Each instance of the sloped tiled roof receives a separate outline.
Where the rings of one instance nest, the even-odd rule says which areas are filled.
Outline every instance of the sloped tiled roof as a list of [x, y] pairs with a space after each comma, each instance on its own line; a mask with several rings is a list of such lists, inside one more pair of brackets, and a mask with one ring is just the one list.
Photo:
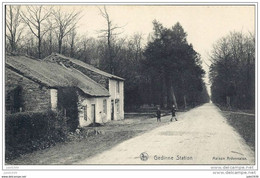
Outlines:
[[55, 60], [56, 58], [60, 58], [68, 60], [75, 64], [85, 68], [89, 70], [104, 76], [112, 79], [123, 80], [124, 80], [124, 79], [115, 75], [110, 74], [99, 69], [91, 65], [79, 60], [73, 58], [67, 57], [63, 55], [56, 53], [54, 53], [49, 56], [48, 56], [44, 59], [42, 60]]
[[65, 66], [61, 66], [57, 64], [46, 61], [36, 59], [32, 59], [24, 56], [6, 56], [6, 67], [7, 67], [34, 81], [44, 84], [50, 87], [56, 88], [61, 87], [74, 87], [78, 88], [88, 95], [93, 96], [110, 96], [109, 91], [102, 86], [91, 79], [77, 70], [72, 68], [66, 68]]

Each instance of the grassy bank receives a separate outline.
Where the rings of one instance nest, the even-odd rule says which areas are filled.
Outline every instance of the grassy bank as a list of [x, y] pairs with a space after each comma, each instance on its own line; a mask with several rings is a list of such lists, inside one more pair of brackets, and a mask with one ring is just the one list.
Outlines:
[[158, 127], [162, 126], [169, 123], [170, 116], [163, 117], [161, 118], [162, 122], [158, 123], [156, 122], [156, 118], [152, 118], [148, 115], [137, 115], [136, 117], [132, 116], [130, 118], [118, 121], [109, 122], [105, 124], [95, 128], [89, 127], [82, 128], [79, 134], [75, 133], [69, 136], [70, 140], [63, 143], [59, 143], [54, 147], [43, 150], [36, 151], [32, 153], [23, 155], [17, 159], [8, 162], [8, 164], [15, 165], [51, 165], [49, 164], [57, 165], [72, 164], [78, 161], [81, 161], [89, 157], [93, 156], [106, 150], [110, 149], [116, 145], [126, 140], [134, 137]]
[[229, 108], [225, 106], [222, 106], [218, 104], [215, 104], [223, 111], [229, 112], [227, 111], [234, 112], [239, 112], [251, 114], [255, 114], [255, 110], [253, 109], [241, 109], [233, 108]]
[[[224, 112], [224, 116], [225, 115], [227, 119], [229, 124], [235, 128], [239, 134], [243, 137], [246, 142], [254, 152], [255, 150], [255, 116], [238, 113], [230, 112]], [[247, 113], [253, 113], [253, 111], [249, 112], [248, 110]]]

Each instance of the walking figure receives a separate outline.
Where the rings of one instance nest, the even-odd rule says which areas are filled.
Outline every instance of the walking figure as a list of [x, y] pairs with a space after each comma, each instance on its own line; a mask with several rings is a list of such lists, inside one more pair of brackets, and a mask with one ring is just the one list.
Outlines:
[[160, 107], [157, 107], [157, 111], [156, 114], [157, 118], [157, 122], [161, 122], [161, 114]]
[[170, 121], [172, 122], [173, 120], [174, 117], [177, 122], [176, 112], [176, 108], [174, 104], [171, 111], [172, 112], [172, 116]]

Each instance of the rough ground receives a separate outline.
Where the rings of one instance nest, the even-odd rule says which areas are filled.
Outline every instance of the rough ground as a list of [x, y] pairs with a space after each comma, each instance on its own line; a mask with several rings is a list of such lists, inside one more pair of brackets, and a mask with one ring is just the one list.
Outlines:
[[[106, 151], [75, 163], [76, 164], [254, 164], [254, 153], [235, 130], [235, 129], [228, 124], [217, 107], [213, 104], [206, 104], [184, 114], [179, 117], [179, 121], [170, 123], [168, 125], [162, 126], [126, 141]], [[149, 158], [145, 161], [141, 160], [140, 157], [141, 153], [145, 153], [143, 158]]]
[[[109, 122], [97, 128], [85, 127], [79, 135], [75, 134], [67, 142], [63, 143], [58, 143], [56, 146], [42, 150], [35, 151], [35, 152], [23, 155], [16, 159], [15, 160], [7, 161], [6, 164], [11, 165], [69, 165], [95, 155], [111, 148], [124, 141], [154, 129], [160, 127], [169, 123], [169, 116], [162, 118], [162, 122], [158, 123], [156, 122], [156, 118], [151, 118], [151, 116], [141, 115], [133, 115], [126, 119], [117, 121]], [[97, 130], [102, 133], [96, 135], [94, 130]], [[182, 113], [178, 113], [179, 115]]]
[[[218, 108], [212, 104], [207, 104], [191, 110], [185, 113], [178, 113], [178, 122], [169, 122], [170, 116], [163, 117], [161, 123], [157, 123], [155, 118], [151, 118], [143, 116], [138, 116], [119, 121], [115, 121], [107, 123], [103, 126], [96, 128], [103, 133], [95, 136], [86, 134], [92, 128], [85, 128], [79, 136], [79, 138], [66, 143], [60, 143], [51, 148], [34, 152], [30, 154], [23, 155], [19, 158], [8, 162], [7, 165], [60, 165], [83, 164], [254, 164], [254, 153], [247, 145], [235, 129], [228, 124], [226, 119], [222, 115]], [[141, 161], [140, 154], [144, 152], [147, 153], [149, 157], [147, 161]], [[179, 154], [182, 159], [175, 160]]]

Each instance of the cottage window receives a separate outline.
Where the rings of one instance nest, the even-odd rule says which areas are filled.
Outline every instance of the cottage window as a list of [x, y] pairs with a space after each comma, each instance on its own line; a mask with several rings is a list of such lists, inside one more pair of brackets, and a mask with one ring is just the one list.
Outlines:
[[118, 80], [116, 84], [117, 92], [118, 93], [120, 93], [120, 87], [119, 82]]
[[88, 120], [87, 117], [87, 105], [83, 107], [84, 119], [85, 120], [87, 121]]
[[105, 98], [103, 101], [103, 113], [107, 114], [107, 100]]
[[120, 112], [120, 106], [119, 101], [118, 99], [116, 103], [117, 109], [117, 114], [121, 113]]

